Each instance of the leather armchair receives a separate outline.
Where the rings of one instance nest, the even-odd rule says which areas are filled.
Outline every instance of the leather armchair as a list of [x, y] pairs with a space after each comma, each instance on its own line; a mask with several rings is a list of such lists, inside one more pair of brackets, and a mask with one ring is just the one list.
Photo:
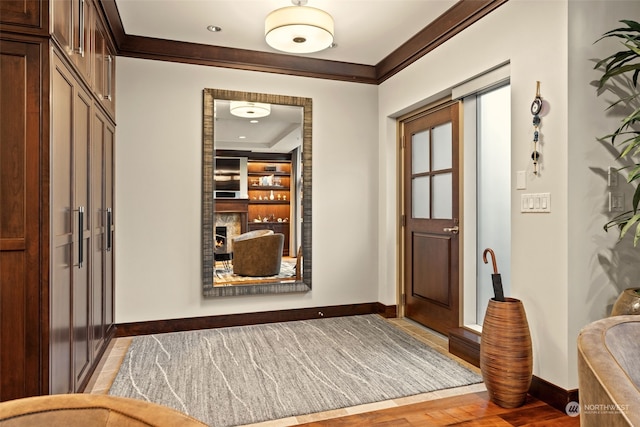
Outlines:
[[233, 272], [237, 275], [259, 277], [274, 276], [280, 273], [282, 254], [284, 243], [284, 235], [280, 233], [275, 233], [271, 230], [255, 230], [241, 235], [233, 239]]
[[104, 426], [113, 427], [173, 426], [180, 427], [204, 427], [206, 424], [170, 408], [140, 400], [106, 395], [90, 394], [57, 394], [59, 395], [39, 396], [12, 400], [0, 403], [0, 427], [34, 427], [65, 426], [100, 427]]
[[640, 426], [640, 315], [626, 315], [606, 318], [592, 323], [583, 328], [578, 337], [578, 362], [580, 413], [581, 427], [624, 426]]

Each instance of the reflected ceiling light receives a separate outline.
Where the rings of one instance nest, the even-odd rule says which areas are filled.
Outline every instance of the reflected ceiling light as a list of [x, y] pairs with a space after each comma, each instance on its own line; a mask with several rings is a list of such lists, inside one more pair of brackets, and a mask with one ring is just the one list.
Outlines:
[[293, 6], [281, 8], [270, 13], [265, 19], [265, 40], [272, 48], [289, 53], [310, 53], [320, 51], [328, 48], [332, 45], [334, 38], [334, 22], [331, 15], [319, 9], [305, 6], [308, 0], [292, 0]]
[[270, 104], [264, 103], [251, 102], [243, 101], [230, 101], [230, 113], [235, 116], [239, 117], [248, 118], [256, 118], [265, 117], [269, 115], [271, 111], [271, 107]]

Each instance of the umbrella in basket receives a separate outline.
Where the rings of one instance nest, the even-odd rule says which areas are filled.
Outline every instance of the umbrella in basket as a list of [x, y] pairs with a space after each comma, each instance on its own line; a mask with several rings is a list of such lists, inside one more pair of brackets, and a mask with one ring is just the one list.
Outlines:
[[501, 276], [498, 272], [494, 251], [490, 248], [486, 248], [483, 253], [483, 260], [486, 265], [488, 263], [487, 258], [487, 253], [491, 254], [493, 268], [492, 281], [495, 297], [496, 301], [505, 302], [502, 283]]

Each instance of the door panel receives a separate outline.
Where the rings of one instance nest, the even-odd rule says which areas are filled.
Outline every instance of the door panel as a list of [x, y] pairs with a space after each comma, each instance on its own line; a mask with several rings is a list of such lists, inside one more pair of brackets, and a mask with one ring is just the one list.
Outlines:
[[[73, 152], [74, 164], [73, 172], [74, 178], [74, 205], [74, 237], [75, 247], [74, 254], [77, 258], [74, 263], [73, 290], [73, 330], [75, 390], [87, 374], [91, 359], [89, 343], [89, 330], [90, 320], [89, 316], [91, 272], [90, 251], [91, 244], [90, 189], [89, 181], [90, 171], [90, 147], [91, 135], [90, 131], [91, 121], [92, 102], [88, 94], [79, 88], [79, 84], [76, 80], [74, 111], [73, 110], [74, 130]], [[81, 207], [85, 212], [80, 212]]]
[[424, 299], [432, 303], [439, 304], [448, 308], [451, 304], [451, 293], [449, 287], [449, 281], [450, 271], [447, 267], [451, 265], [450, 254], [451, 250], [450, 239], [435, 235], [415, 233], [413, 236], [413, 286], [412, 293], [415, 297]]
[[93, 223], [93, 242], [91, 255], [93, 264], [92, 287], [92, 318], [93, 332], [92, 337], [94, 354], [98, 353], [103, 343], [105, 337], [104, 330], [104, 312], [103, 307], [104, 295], [104, 262], [105, 234], [106, 230], [103, 185], [104, 153], [104, 147], [103, 143], [105, 123], [101, 111], [96, 107], [93, 122], [92, 161], [92, 211], [91, 216]]
[[103, 300], [105, 333], [109, 333], [114, 325], [114, 289], [115, 265], [114, 261], [115, 241], [115, 186], [114, 182], [115, 158], [115, 126], [107, 121], [106, 123], [104, 137], [104, 194], [105, 206], [107, 213], [104, 238], [106, 247], [104, 261], [104, 298]]
[[52, 144], [51, 186], [52, 196], [51, 214], [52, 264], [52, 273], [50, 299], [51, 320], [50, 393], [54, 394], [74, 392], [70, 361], [72, 360], [71, 347], [71, 280], [73, 232], [72, 183], [71, 179], [72, 157], [73, 104], [74, 100], [73, 85], [60, 61], [55, 56], [52, 83], [52, 118], [51, 122]]
[[458, 158], [459, 110], [457, 103], [451, 103], [432, 112], [427, 112], [401, 123], [405, 142], [404, 163], [404, 212], [406, 216], [404, 235], [404, 275], [405, 315], [428, 327], [445, 334], [459, 325], [460, 302], [459, 295], [459, 200], [459, 162]]

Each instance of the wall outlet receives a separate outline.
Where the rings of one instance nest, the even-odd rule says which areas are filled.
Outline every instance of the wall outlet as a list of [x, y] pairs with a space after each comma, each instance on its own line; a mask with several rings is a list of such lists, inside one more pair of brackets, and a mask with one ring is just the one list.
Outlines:
[[608, 197], [609, 195], [609, 212], [620, 212], [624, 211], [624, 199], [625, 201], [624, 193], [613, 193], [609, 192]]

